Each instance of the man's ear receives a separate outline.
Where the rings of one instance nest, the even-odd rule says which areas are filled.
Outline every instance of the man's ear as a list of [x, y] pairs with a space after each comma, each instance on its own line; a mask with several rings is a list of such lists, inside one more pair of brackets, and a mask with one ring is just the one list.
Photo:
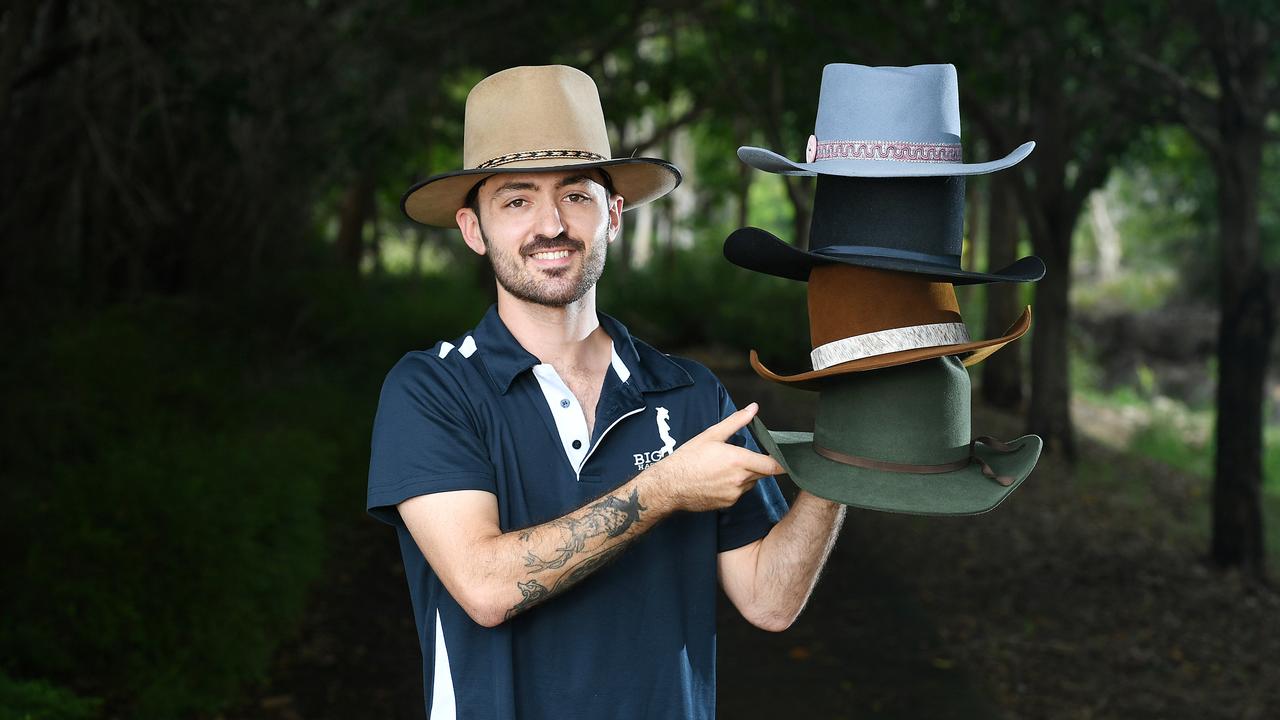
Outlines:
[[608, 242], [613, 242], [620, 233], [622, 221], [622, 213], [624, 202], [624, 198], [619, 194], [609, 195], [608, 208], [608, 219], [609, 223], [608, 238]]
[[479, 255], [485, 255], [487, 250], [482, 236], [478, 217], [475, 211], [468, 207], [462, 207], [455, 213], [455, 220], [468, 247]]

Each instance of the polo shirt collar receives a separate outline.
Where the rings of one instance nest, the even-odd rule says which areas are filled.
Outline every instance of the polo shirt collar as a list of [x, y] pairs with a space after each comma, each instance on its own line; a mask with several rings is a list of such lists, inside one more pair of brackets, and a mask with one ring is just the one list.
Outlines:
[[[631, 372], [628, 382], [641, 392], [658, 392], [693, 384], [693, 380], [689, 373], [665, 355], [641, 342], [634, 341], [624, 325], [605, 313], [598, 313], [599, 322], [612, 339], [614, 352]], [[505, 394], [518, 376], [540, 363], [539, 359], [519, 344], [501, 319], [495, 303], [488, 310], [473, 333], [482, 363], [500, 393]]]
[[598, 312], [598, 320], [612, 339], [615, 353], [631, 371], [630, 381], [640, 392], [659, 392], [693, 384], [693, 379], [687, 371], [664, 354], [642, 342], [634, 341], [625, 326], [620, 322], [607, 314]]

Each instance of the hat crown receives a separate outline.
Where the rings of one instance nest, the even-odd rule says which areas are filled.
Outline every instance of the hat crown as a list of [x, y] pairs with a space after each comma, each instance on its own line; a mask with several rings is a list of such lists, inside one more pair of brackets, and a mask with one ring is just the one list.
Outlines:
[[952, 144], [960, 142], [960, 121], [957, 72], [952, 64], [921, 65], [906, 67], [876, 67], [840, 63], [826, 65], [823, 71], [815, 129], [817, 142], [860, 140], [869, 141], [897, 141], [932, 144]]
[[611, 158], [607, 129], [597, 88], [591, 77], [578, 69], [562, 65], [514, 67], [491, 75], [474, 86], [468, 95], [465, 108], [463, 169], [475, 169], [490, 163], [505, 165], [520, 163], [534, 166], [549, 163], [528, 155], [541, 152], [586, 153], [604, 161]]
[[959, 267], [962, 250], [966, 179], [962, 176], [938, 177], [872, 178], [819, 175], [817, 179], [810, 232], [810, 251], [840, 255], [864, 255], [869, 253], [917, 260], [939, 265]]
[[812, 347], [817, 348], [841, 340], [889, 330], [963, 322], [953, 285], [916, 274], [876, 269], [838, 263], [814, 267], [809, 276], [808, 303]]
[[889, 462], [932, 465], [953, 462], [967, 456], [971, 439], [971, 404], [969, 375], [957, 357], [948, 355], [864, 373], [853, 373], [832, 378], [822, 387], [814, 430], [814, 444], [847, 454]]

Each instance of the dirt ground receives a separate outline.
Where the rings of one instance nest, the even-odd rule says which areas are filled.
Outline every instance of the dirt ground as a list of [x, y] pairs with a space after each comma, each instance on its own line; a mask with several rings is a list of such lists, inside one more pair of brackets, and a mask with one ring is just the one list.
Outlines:
[[[719, 641], [718, 713], [721, 718], [1245, 718], [1280, 718], [1280, 595], [1239, 576], [1210, 569], [1202, 560], [1205, 544], [1187, 510], [1204, 484], [1160, 466], [1127, 457], [1083, 437], [1080, 463], [1073, 472], [1048, 455], [1010, 499], [987, 515], [956, 519], [921, 518], [851, 510], [833, 556], [802, 618], [785, 633], [773, 634], [750, 627], [723, 601]], [[423, 718], [420, 660], [398, 549], [390, 530], [354, 511], [347, 526], [340, 527], [327, 573], [297, 639], [280, 649], [269, 685], [251, 694], [223, 720]], [[815, 395], [782, 389], [742, 372], [720, 373], [738, 403], [759, 400], [764, 421], [775, 429], [811, 429]], [[976, 409], [974, 433], [1010, 438], [1021, 434], [1017, 418]]]

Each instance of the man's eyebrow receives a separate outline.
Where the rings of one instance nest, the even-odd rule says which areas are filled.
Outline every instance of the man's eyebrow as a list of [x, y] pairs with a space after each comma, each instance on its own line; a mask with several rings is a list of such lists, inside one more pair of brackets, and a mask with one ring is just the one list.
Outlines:
[[594, 182], [596, 179], [584, 174], [565, 177], [557, 183], [557, 188], [562, 188], [571, 185], [590, 182]]
[[508, 182], [495, 189], [494, 195], [506, 192], [521, 191], [535, 191], [539, 188], [535, 183], [527, 182]]

